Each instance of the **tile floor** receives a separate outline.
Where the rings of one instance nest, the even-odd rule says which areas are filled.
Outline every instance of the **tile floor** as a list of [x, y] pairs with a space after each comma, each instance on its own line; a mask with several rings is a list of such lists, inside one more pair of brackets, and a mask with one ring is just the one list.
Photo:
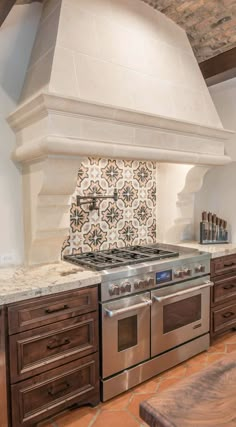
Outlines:
[[159, 375], [123, 394], [105, 403], [101, 403], [95, 408], [86, 407], [62, 413], [45, 422], [38, 425], [38, 427], [132, 427], [142, 427], [147, 426], [139, 417], [139, 404], [142, 400], [146, 400], [154, 394], [166, 389], [186, 377], [201, 370], [221, 358], [226, 354], [236, 350], [236, 332], [232, 332], [216, 340], [213, 346], [211, 346], [207, 352], [202, 353], [175, 367]]

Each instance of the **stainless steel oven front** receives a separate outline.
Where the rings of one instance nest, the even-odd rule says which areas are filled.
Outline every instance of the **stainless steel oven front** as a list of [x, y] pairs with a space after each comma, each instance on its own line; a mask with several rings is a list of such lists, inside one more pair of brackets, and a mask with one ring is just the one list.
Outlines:
[[145, 292], [139, 294], [104, 303], [101, 305], [102, 337], [102, 377], [106, 378], [117, 373], [146, 360], [150, 357], [150, 308], [152, 301], [150, 298], [150, 292]]
[[209, 280], [211, 276], [204, 277], [185, 281], [178, 284], [162, 287], [151, 292], [152, 305], [151, 316], [151, 357], [155, 356], [209, 332], [210, 294], [210, 287], [214, 284]]

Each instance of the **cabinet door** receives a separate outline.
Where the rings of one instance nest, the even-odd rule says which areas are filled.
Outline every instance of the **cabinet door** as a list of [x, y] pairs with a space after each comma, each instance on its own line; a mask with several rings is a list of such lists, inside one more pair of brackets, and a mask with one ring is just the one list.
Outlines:
[[219, 258], [218, 258], [211, 260], [211, 278], [222, 275], [230, 273], [236, 273], [236, 255], [228, 255], [230, 256], [226, 256]]
[[12, 386], [11, 388], [12, 400], [12, 427], [29, 427], [46, 418], [76, 403], [94, 403], [99, 401], [99, 385], [98, 362], [98, 353], [94, 354], [65, 365]]
[[219, 333], [230, 329], [234, 327], [236, 327], [236, 300], [234, 303], [229, 305], [212, 309], [212, 313], [213, 333]]
[[236, 275], [225, 275], [215, 279], [214, 286], [212, 290], [212, 297], [213, 295], [212, 301], [213, 305], [220, 304], [222, 304], [226, 302], [230, 302], [233, 300], [231, 299], [236, 299]]
[[9, 306], [8, 310], [9, 326], [9, 335], [32, 329], [55, 322], [77, 316], [84, 313], [88, 313], [97, 310], [97, 287], [90, 287], [88, 288], [83, 288], [77, 291], [73, 291], [51, 296], [36, 298], [28, 302], [14, 304]]
[[97, 351], [98, 343], [98, 316], [96, 311], [95, 312], [80, 316], [61, 322], [56, 323], [29, 331], [10, 336], [10, 367], [11, 383], [17, 382], [53, 368]]

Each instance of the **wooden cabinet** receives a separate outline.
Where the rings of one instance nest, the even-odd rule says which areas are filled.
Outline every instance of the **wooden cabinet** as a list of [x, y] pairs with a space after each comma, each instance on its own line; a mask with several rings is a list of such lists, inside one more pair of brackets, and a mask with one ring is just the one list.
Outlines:
[[69, 318], [75, 317], [81, 314], [91, 312], [97, 310], [97, 288], [92, 286], [91, 288], [87, 288], [76, 291], [67, 292], [49, 297], [43, 297], [29, 301], [11, 305], [8, 309], [9, 334], [31, 330], [38, 327], [51, 324], [60, 320], [65, 320]]
[[236, 255], [230, 255], [211, 260], [211, 279], [214, 283], [214, 286], [211, 291], [211, 339], [220, 334], [226, 332], [236, 327]]
[[98, 352], [93, 355], [91, 355], [49, 371], [11, 386], [12, 406], [12, 424], [14, 427], [31, 426], [45, 418], [50, 416], [61, 410], [76, 403], [91, 402], [98, 401]]
[[37, 298], [26, 302], [13, 304], [4, 308], [6, 314], [2, 319], [4, 331], [1, 335], [7, 343], [7, 347], [4, 351], [4, 357], [8, 355], [4, 365], [4, 371], [6, 375], [5, 398], [9, 403], [8, 421], [0, 417], [0, 427], [29, 427], [34, 426], [42, 420], [76, 403], [81, 404], [85, 403], [95, 405], [100, 401], [99, 386], [98, 321], [98, 310], [97, 287], [93, 286], [76, 291], [62, 293], [57, 295]]

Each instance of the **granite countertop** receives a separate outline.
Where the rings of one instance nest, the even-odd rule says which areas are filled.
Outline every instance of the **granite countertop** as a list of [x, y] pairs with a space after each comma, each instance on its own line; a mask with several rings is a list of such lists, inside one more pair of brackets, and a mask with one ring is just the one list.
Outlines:
[[236, 254], [236, 244], [230, 244], [232, 243], [226, 244], [215, 244], [203, 245], [196, 241], [183, 241], [177, 245], [179, 245], [179, 246], [191, 248], [206, 252], [211, 254], [211, 258], [215, 258], [232, 254]]
[[49, 264], [27, 268], [22, 266], [9, 268], [0, 268], [0, 305], [7, 304], [28, 299], [57, 293], [70, 290], [74, 290], [80, 288], [93, 285], [100, 283], [101, 279], [99, 273], [84, 269], [62, 261], [54, 264]]

